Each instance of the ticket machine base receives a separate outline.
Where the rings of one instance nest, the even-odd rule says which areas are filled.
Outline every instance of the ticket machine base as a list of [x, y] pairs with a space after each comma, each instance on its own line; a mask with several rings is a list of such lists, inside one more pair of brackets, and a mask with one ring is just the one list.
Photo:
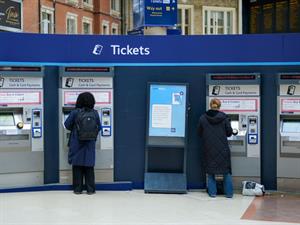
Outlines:
[[145, 193], [174, 193], [183, 194], [187, 192], [187, 186], [186, 175], [182, 173], [151, 173], [147, 172], [149, 173], [145, 173], [145, 177], [144, 184], [145, 185], [144, 190]]

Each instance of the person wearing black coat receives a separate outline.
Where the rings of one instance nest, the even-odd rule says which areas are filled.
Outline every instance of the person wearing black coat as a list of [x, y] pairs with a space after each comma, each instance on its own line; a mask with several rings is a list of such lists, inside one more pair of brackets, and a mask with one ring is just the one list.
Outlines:
[[228, 116], [223, 112], [219, 111], [221, 104], [220, 99], [212, 99], [210, 102], [210, 110], [207, 111], [200, 117], [198, 127], [198, 133], [202, 141], [203, 146], [204, 150], [204, 165], [205, 171], [208, 176], [207, 185], [209, 197], [216, 197], [217, 193], [217, 189], [216, 184], [215, 175], [223, 175], [224, 185], [224, 190], [226, 197], [231, 198], [233, 197], [233, 189], [231, 173], [231, 156], [227, 138], [231, 136], [233, 132]]
[[94, 110], [95, 100], [93, 95], [89, 92], [82, 92], [78, 97], [76, 103], [76, 107], [70, 114], [64, 123], [66, 129], [70, 130], [71, 133], [68, 145], [69, 147], [68, 158], [68, 162], [72, 165], [73, 185], [73, 189], [75, 194], [81, 194], [83, 190], [83, 179], [85, 179], [85, 183], [87, 194], [95, 194], [95, 178], [94, 171], [95, 159], [95, 155], [96, 141], [92, 140], [84, 141], [80, 141], [78, 138], [78, 133], [75, 127], [75, 121], [79, 112], [79, 109], [86, 108], [95, 111], [96, 120], [99, 125], [99, 132], [101, 128], [100, 118], [98, 112]]

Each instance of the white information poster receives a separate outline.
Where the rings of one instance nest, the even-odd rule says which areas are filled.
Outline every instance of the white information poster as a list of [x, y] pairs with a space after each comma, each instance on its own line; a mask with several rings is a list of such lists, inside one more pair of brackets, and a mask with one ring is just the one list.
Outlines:
[[152, 107], [152, 125], [150, 125], [154, 128], [171, 128], [172, 114], [172, 107], [171, 105], [159, 104], [153, 104]]
[[0, 92], [0, 104], [41, 104], [41, 97], [42, 95], [40, 91], [32, 92], [25, 92], [13, 91], [15, 92], [9, 91], [5, 91], [7, 92]]
[[282, 113], [287, 112], [300, 112], [300, 98], [287, 98], [285, 99], [281, 99], [281, 111]]

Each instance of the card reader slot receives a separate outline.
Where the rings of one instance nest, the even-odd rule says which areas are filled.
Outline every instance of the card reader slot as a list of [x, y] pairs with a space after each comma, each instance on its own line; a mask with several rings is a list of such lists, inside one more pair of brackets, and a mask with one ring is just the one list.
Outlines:
[[285, 146], [300, 147], [300, 140], [298, 141], [284, 141], [283, 140], [282, 145]]
[[4, 141], [19, 140], [29, 140], [30, 136], [29, 134], [22, 134], [18, 135], [0, 135], [0, 141]]
[[233, 145], [242, 146], [244, 145], [244, 141], [242, 140], [228, 140], [229, 145]]

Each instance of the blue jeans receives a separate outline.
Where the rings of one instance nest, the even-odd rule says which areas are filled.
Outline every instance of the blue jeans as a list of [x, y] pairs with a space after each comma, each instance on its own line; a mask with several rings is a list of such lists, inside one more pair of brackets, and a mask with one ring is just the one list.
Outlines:
[[[233, 196], [233, 192], [232, 177], [230, 173], [226, 173], [228, 174], [223, 174], [223, 181], [225, 196], [228, 198], [232, 198]], [[217, 189], [216, 185], [215, 174], [208, 174], [208, 185], [207, 183], [208, 192], [209, 196], [214, 197], [216, 197], [217, 193]]]

